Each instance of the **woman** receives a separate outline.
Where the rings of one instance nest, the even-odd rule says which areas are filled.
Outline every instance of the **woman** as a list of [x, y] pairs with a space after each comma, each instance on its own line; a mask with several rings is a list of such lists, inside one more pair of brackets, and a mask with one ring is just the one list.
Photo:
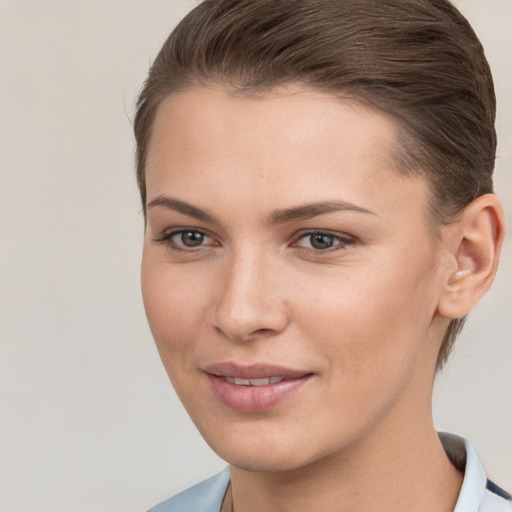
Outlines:
[[444, 0], [205, 0], [180, 23], [163, 46], [141, 92], [135, 124], [139, 183], [146, 220], [142, 275], [143, 296], [149, 323], [166, 370], [183, 404], [206, 441], [230, 465], [230, 469], [156, 507], [154, 511], [420, 511], [512, 511], [510, 496], [488, 480], [471, 446], [465, 439], [435, 432], [430, 410], [434, 374], [444, 365], [466, 315], [492, 285], [505, 232], [501, 204], [493, 194], [492, 175], [496, 148], [494, 91], [490, 71], [478, 39], [462, 15]]

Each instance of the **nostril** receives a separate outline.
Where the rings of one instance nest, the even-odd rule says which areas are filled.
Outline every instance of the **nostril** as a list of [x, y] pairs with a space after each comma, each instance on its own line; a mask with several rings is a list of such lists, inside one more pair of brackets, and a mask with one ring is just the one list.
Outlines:
[[257, 336], [255, 335], [263, 336], [268, 335], [273, 333], [272, 329], [262, 328], [263, 329], [258, 329], [252, 332], [249, 336]]
[[215, 331], [228, 339], [235, 341], [244, 341], [253, 340], [259, 337], [268, 337], [280, 332], [285, 329], [288, 322], [288, 313], [284, 303], [280, 298], [273, 296], [270, 283], [262, 278], [262, 273], [256, 271], [259, 267], [255, 264], [250, 264], [244, 259], [244, 267], [234, 265], [229, 272], [229, 279], [225, 279], [224, 285], [219, 289], [219, 294], [212, 303], [212, 320]]
[[264, 328], [258, 329], [242, 334], [241, 332], [237, 332], [225, 330], [219, 326], [214, 326], [217, 333], [235, 341], [244, 341], [252, 339], [258, 337], [266, 337], [271, 335], [275, 333], [274, 329]]

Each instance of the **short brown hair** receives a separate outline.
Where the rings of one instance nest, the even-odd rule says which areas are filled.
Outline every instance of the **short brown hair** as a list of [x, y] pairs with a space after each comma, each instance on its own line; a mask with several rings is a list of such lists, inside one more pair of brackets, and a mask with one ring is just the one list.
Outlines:
[[[426, 178], [432, 189], [431, 216], [437, 226], [449, 223], [474, 199], [493, 190], [492, 177], [496, 148], [495, 115], [496, 105], [492, 76], [481, 44], [467, 21], [448, 0], [204, 0], [181, 21], [164, 44], [154, 62], [138, 99], [134, 127], [136, 140], [137, 176], [144, 212], [146, 203], [145, 168], [153, 123], [158, 106], [167, 95], [197, 84], [220, 83], [236, 91], [250, 94], [291, 83], [299, 83], [339, 96], [348, 96], [386, 112], [395, 119], [399, 128], [399, 148], [397, 161], [400, 172], [420, 174]], [[464, 322], [464, 317], [451, 321], [438, 356], [437, 369], [442, 367]]]

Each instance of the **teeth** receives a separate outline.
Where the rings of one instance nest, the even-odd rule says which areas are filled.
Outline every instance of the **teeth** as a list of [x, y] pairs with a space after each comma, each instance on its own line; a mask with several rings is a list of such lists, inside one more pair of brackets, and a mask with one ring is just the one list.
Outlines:
[[260, 379], [250, 379], [250, 384], [253, 386], [261, 386], [270, 384], [270, 378], [262, 378]]
[[230, 383], [241, 386], [261, 386], [279, 383], [285, 379], [282, 377], [273, 377], [254, 379], [248, 379], [232, 377], [225, 377], [225, 380]]

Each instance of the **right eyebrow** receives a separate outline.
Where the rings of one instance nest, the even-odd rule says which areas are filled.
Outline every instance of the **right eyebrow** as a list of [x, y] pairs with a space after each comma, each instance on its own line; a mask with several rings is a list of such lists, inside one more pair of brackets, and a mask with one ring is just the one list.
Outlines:
[[301, 220], [305, 220], [313, 218], [320, 215], [340, 211], [350, 211], [378, 216], [375, 212], [348, 202], [340, 200], [331, 200], [333, 201], [328, 201], [302, 205], [282, 210], [277, 210], [272, 213], [269, 218], [271, 223], [278, 224]]
[[210, 212], [197, 207], [185, 202], [164, 195], [160, 195], [151, 200], [147, 205], [147, 209], [151, 209], [157, 206], [162, 206], [175, 211], [199, 220], [205, 222], [215, 223], [217, 221]]

